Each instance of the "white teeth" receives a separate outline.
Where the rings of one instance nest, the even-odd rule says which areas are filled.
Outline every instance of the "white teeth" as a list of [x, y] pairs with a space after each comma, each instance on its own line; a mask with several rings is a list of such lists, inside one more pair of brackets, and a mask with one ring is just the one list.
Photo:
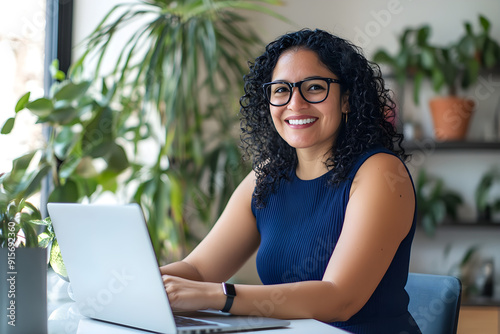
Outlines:
[[311, 119], [302, 119], [288, 120], [289, 124], [294, 125], [299, 125], [308, 124], [313, 122], [317, 119], [313, 118], [309, 118]]

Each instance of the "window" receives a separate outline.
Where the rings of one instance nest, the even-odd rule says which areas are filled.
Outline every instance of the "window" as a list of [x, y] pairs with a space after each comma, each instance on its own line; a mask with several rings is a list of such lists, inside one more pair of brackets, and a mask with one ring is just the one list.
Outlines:
[[[73, 7], [73, 0], [23, 0], [21, 1], [4, 1], [0, 3], [0, 127], [4, 124], [6, 120], [14, 115], [16, 103], [21, 96], [29, 91], [32, 99], [44, 96], [44, 92], [50, 87], [52, 80], [48, 70], [53, 59], [58, 59], [62, 71], [67, 72], [71, 62]], [[14, 129], [8, 136], [0, 135], [0, 174], [12, 170], [12, 160], [42, 145], [47, 131], [35, 123], [37, 118], [33, 116], [28, 111], [24, 110], [17, 115]], [[35, 204], [40, 203], [42, 215], [46, 215], [44, 206], [47, 190], [42, 188], [41, 199], [30, 199]]]
[[[25, 0], [21, 1], [4, 1], [0, 3], [0, 126], [9, 118], [13, 116], [16, 102], [25, 92], [31, 91], [33, 97], [42, 97], [44, 92], [44, 68], [46, 8], [44, 0]], [[29, 112], [25, 111], [20, 113], [12, 132], [9, 136], [0, 135], [0, 173], [10, 171], [13, 159], [41, 144], [43, 138], [41, 126], [35, 124], [36, 119]]]

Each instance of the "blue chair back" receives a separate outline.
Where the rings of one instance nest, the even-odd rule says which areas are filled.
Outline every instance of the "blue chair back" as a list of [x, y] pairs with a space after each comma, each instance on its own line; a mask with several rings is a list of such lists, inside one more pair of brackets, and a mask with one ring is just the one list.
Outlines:
[[460, 307], [461, 293], [461, 283], [458, 278], [450, 276], [410, 273], [405, 288], [409, 296], [409, 311], [420, 328], [423, 334], [456, 334]]

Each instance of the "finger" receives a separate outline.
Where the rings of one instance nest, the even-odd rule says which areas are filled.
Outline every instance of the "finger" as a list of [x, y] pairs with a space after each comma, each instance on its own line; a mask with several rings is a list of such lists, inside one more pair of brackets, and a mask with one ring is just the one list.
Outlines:
[[172, 277], [168, 275], [162, 275], [162, 280], [164, 284], [172, 281]]

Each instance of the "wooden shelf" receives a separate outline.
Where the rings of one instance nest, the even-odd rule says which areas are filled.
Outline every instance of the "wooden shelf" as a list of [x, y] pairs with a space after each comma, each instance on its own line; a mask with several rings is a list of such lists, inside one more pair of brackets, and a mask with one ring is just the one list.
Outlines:
[[463, 298], [461, 302], [461, 306], [482, 307], [500, 307], [500, 299], [495, 298], [491, 297], [470, 297], [468, 298]]
[[[487, 228], [500, 229], [500, 221], [495, 220], [495, 221], [468, 220], [460, 221], [454, 221], [448, 218], [441, 223], [436, 228], [442, 228], [440, 227], [447, 228], [472, 228], [470, 229], [479, 228]], [[421, 224], [416, 225], [421, 227]]]
[[484, 228], [500, 228], [500, 222], [490, 222], [484, 221], [472, 222], [466, 221], [468, 222], [444, 222], [438, 226], [448, 227], [469, 228], [475, 228], [479, 227]]
[[472, 150], [500, 150], [500, 141], [493, 142], [475, 141], [450, 141], [438, 142], [431, 139], [423, 139], [425, 140], [413, 141], [407, 141], [403, 143], [403, 147], [409, 151], [430, 151], [434, 150], [443, 151], [449, 151]]

